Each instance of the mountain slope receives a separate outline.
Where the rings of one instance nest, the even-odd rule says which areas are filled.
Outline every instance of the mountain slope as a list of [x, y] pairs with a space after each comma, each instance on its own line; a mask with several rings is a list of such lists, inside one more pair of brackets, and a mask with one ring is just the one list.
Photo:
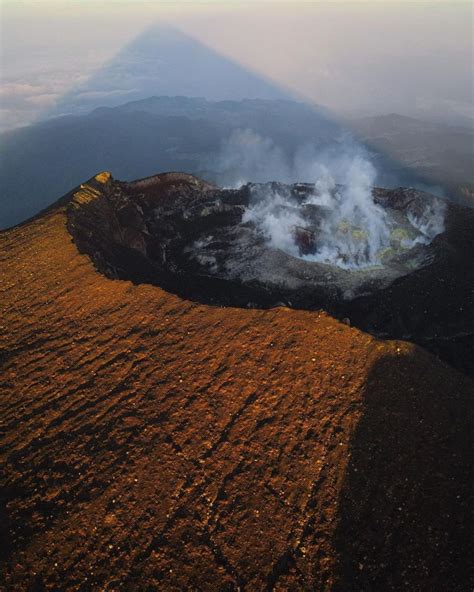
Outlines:
[[473, 382], [419, 348], [403, 342], [379, 341], [322, 313], [276, 308], [268, 311], [213, 307], [186, 301], [153, 286], [108, 279], [95, 270], [88, 256], [79, 254], [67, 231], [64, 204], [29, 223], [0, 234], [2, 326], [0, 336], [1, 380], [0, 384], [2, 519], [2, 579], [7, 590], [152, 590], [463, 590], [470, 589], [469, 554], [472, 525], [469, 464], [473, 418]]

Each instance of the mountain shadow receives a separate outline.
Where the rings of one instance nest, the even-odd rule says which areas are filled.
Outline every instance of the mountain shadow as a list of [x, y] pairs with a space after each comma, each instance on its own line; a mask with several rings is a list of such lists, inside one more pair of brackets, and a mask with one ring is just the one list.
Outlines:
[[201, 97], [214, 100], [253, 98], [272, 99], [290, 99], [292, 94], [281, 86], [259, 74], [253, 73], [233, 60], [226, 57], [186, 34], [167, 24], [154, 24], [129, 43], [115, 56], [87, 80], [64, 95], [49, 112], [43, 114], [47, 117], [70, 113], [75, 114], [88, 112], [99, 106], [116, 106], [128, 101], [139, 100], [158, 95]]
[[383, 358], [372, 367], [365, 385], [361, 418], [350, 445], [350, 457], [339, 504], [339, 520], [334, 539], [334, 546], [339, 558], [337, 583], [334, 589], [343, 592], [364, 592], [449, 590], [453, 592], [463, 592], [472, 588], [474, 581], [470, 552], [474, 544], [472, 448], [474, 420], [474, 383], [458, 373], [456, 381], [446, 381], [442, 362], [437, 365], [427, 363], [429, 354], [417, 348], [416, 355], [407, 355], [395, 347], [394, 355]]

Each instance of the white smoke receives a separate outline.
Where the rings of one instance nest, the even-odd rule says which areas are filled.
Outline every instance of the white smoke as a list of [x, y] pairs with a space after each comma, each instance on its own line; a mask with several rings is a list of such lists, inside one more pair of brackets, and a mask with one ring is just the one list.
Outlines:
[[[249, 181], [257, 182], [278, 181], [287, 183], [304, 182], [315, 183], [314, 191], [303, 203], [293, 200], [277, 186], [256, 189], [250, 204], [243, 217], [243, 222], [253, 222], [272, 246], [293, 256], [312, 261], [334, 265], [346, 269], [353, 269], [379, 265], [383, 256], [396, 242], [399, 247], [408, 249], [419, 243], [427, 244], [444, 229], [444, 210], [439, 200], [430, 205], [419, 215], [409, 214], [409, 220], [415, 232], [413, 236], [405, 235], [383, 208], [374, 202], [371, 189], [376, 185], [377, 173], [366, 150], [346, 135], [331, 149], [317, 151], [313, 146], [300, 147], [291, 161], [271, 140], [263, 138], [251, 130], [237, 130], [230, 138], [221, 155], [221, 169], [230, 172], [229, 185], [237, 187]], [[303, 254], [295, 236], [295, 228], [315, 235], [317, 249]], [[321, 207], [317, 228], [304, 215], [305, 206]]]
[[299, 248], [295, 242], [292, 230], [295, 227], [300, 227], [305, 225], [305, 220], [296, 209], [289, 210], [288, 205], [288, 197], [279, 192], [269, 190], [264, 193], [259, 192], [257, 199], [255, 199], [253, 204], [245, 211], [242, 221], [245, 223], [249, 221], [255, 223], [259, 229], [267, 239], [272, 247], [280, 249], [296, 257], [299, 257]]
[[[310, 260], [337, 265], [344, 268], [363, 267], [380, 263], [380, 251], [390, 245], [390, 225], [385, 212], [372, 198], [372, 188], [375, 184], [376, 172], [370, 161], [357, 154], [345, 162], [346, 168], [332, 172], [325, 167], [323, 176], [316, 180], [316, 189], [314, 203], [320, 203], [330, 208], [330, 214], [323, 219], [318, 240], [320, 247], [316, 253], [305, 257]], [[337, 188], [334, 179], [336, 172], [341, 176], [342, 186]], [[317, 199], [320, 191], [322, 200]]]
[[221, 174], [225, 185], [237, 188], [250, 181], [257, 182], [277, 181], [284, 182], [291, 182], [292, 176], [288, 159], [283, 150], [270, 139], [263, 137], [251, 129], [236, 129], [224, 143], [217, 159], [217, 163], [213, 163]]
[[438, 199], [427, 205], [421, 214], [417, 215], [414, 213], [408, 211], [408, 218], [413, 227], [417, 229], [420, 233], [420, 235], [414, 239], [413, 244], [428, 244], [432, 241], [434, 237], [438, 235], [444, 231], [444, 225], [446, 207], [444, 202]]

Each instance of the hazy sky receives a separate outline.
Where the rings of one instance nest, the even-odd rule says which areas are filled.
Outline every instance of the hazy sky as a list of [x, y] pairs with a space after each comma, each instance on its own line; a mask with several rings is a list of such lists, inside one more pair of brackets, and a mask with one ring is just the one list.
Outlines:
[[[239, 85], [250, 95], [266, 94], [265, 85], [257, 83], [259, 77], [302, 99], [326, 106], [337, 113], [348, 115], [396, 112], [427, 117], [440, 117], [453, 122], [465, 122], [472, 114], [472, 3], [447, 1], [413, 2], [372, 1], [366, 2], [230, 2], [216, 0], [209, 2], [96, 2], [91, 0], [33, 1], [26, 2], [2, 0], [2, 48], [1, 55], [2, 77], [0, 92], [2, 128], [13, 127], [52, 114], [123, 102], [149, 94], [181, 94], [189, 92], [210, 98], [233, 98]], [[179, 48], [177, 38], [166, 47], [158, 29], [149, 28], [156, 24], [169, 24], [182, 33], [183, 47]], [[180, 64], [187, 63], [190, 68], [177, 72], [172, 52], [182, 54]], [[197, 66], [204, 84], [188, 83]], [[241, 83], [243, 70], [256, 75], [251, 82]]]

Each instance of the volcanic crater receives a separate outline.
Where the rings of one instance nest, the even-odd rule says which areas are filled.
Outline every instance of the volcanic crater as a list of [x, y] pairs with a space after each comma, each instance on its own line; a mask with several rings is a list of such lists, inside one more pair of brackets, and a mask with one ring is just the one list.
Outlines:
[[[67, 206], [68, 228], [80, 251], [89, 255], [98, 269], [109, 277], [157, 285], [180, 296], [208, 304], [254, 308], [287, 307], [312, 310], [321, 309], [376, 336], [411, 340], [424, 346], [469, 375], [474, 373], [474, 211], [444, 201], [432, 195], [414, 188], [372, 188], [373, 206], [388, 220], [385, 245], [370, 259], [367, 230], [344, 219], [328, 230], [332, 209], [318, 199], [318, 187], [313, 184], [249, 183], [238, 189], [223, 189], [193, 176], [181, 173], [166, 173], [132, 182], [115, 181], [110, 173], [101, 173], [77, 190]], [[304, 220], [304, 224], [287, 224], [286, 248], [274, 243], [256, 216], [248, 215], [264, 201], [273, 200], [269, 219]], [[325, 231], [337, 246], [332, 262], [320, 256]], [[430, 220], [442, 217], [436, 229]]]

